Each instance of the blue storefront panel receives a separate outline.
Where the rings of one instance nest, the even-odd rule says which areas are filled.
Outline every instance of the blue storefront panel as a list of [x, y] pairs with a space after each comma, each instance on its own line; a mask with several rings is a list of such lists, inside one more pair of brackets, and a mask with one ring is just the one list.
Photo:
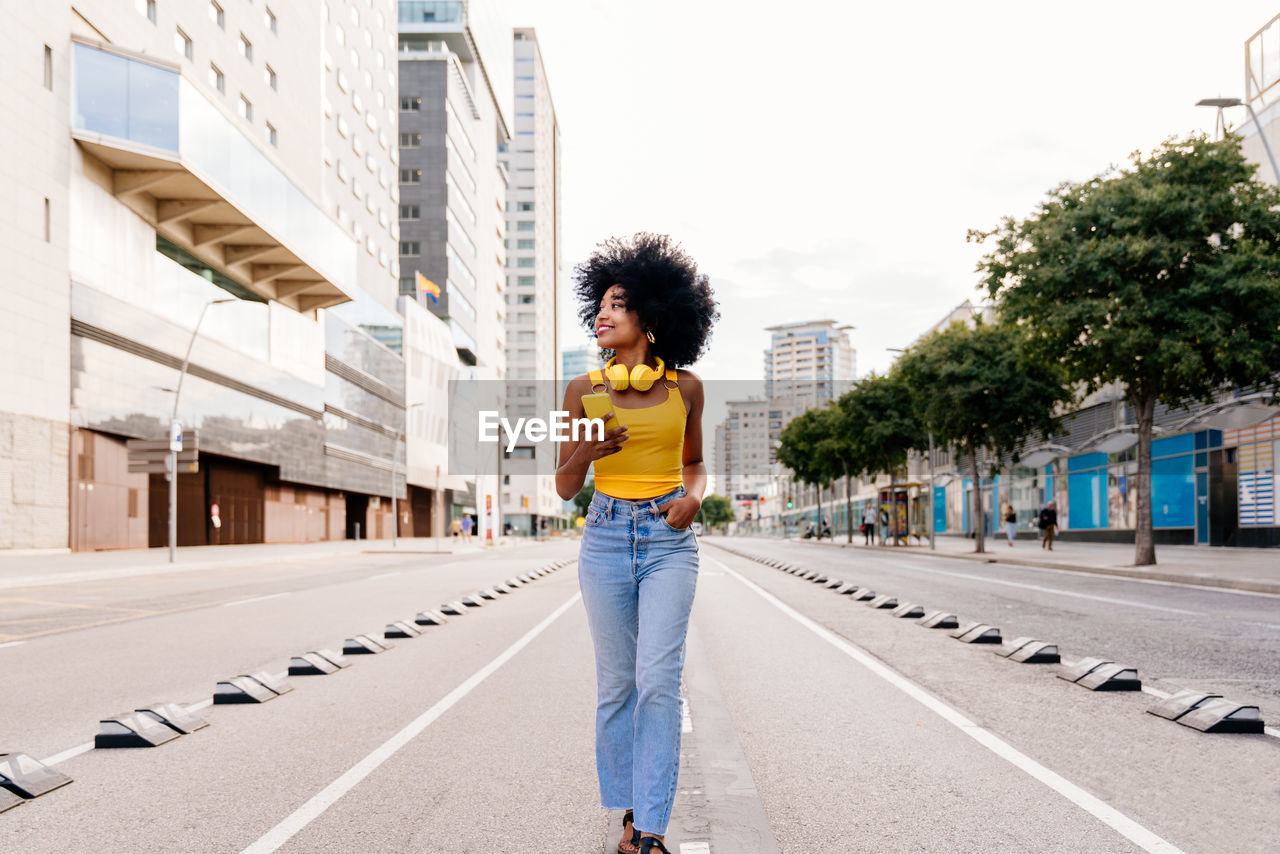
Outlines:
[[1067, 464], [1069, 528], [1073, 530], [1107, 528], [1108, 511], [1107, 474], [1106, 468], [1108, 457], [1106, 453], [1098, 452], [1068, 458]]

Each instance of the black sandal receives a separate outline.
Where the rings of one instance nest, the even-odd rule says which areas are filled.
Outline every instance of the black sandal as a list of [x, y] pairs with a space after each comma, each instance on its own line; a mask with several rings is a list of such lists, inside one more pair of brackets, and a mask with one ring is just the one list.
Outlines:
[[649, 836], [642, 839], [640, 843], [640, 850], [641, 854], [651, 854], [655, 849], [663, 854], [671, 854], [661, 840], [653, 836]]
[[[632, 825], [632, 834], [630, 844], [638, 848], [640, 844], [640, 832], [635, 829], [633, 810], [629, 810], [624, 814], [623, 821], [624, 832], [626, 824], [630, 822]], [[618, 854], [631, 854], [631, 852], [623, 850], [620, 843], [618, 847]]]

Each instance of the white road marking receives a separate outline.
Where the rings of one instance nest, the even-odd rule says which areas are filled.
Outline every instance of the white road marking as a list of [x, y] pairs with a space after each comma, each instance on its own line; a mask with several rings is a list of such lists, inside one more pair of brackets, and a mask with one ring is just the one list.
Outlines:
[[262, 601], [291, 595], [291, 592], [283, 592], [281, 593], [273, 594], [247, 599], [224, 603], [222, 607], [229, 607], [241, 605], [249, 603]]
[[250, 846], [243, 850], [242, 854], [269, 854], [276, 851], [398, 751], [428, 727], [534, 639], [581, 599], [579, 591], [523, 636], [412, 722], [305, 803]]
[[680, 844], [679, 849], [680, 854], [710, 854], [710, 847], [709, 842], [702, 841], [698, 842], [685, 842]]
[[864, 650], [800, 613], [754, 583], [714, 558], [704, 556], [704, 560], [717, 564], [742, 584], [873, 673], [925, 706], [981, 745], [1047, 786], [1151, 854], [1181, 854], [1181, 850], [1108, 804], [1008, 744], [920, 686], [878, 661]]
[[4, 643], [0, 643], [0, 648], [11, 647], [21, 645], [27, 642], [24, 640], [18, 640]]
[[42, 760], [42, 763], [48, 766], [53, 766], [85, 753], [94, 748], [93, 742], [89, 742], [69, 749]]
[[[1038, 591], [1061, 596], [1097, 601], [1112, 604], [1178, 614], [1215, 618], [1221, 616], [1201, 611], [1166, 607], [1135, 600], [1124, 599], [1070, 591], [1039, 585], [994, 578], [987, 576], [910, 566], [898, 565], [894, 567], [913, 571], [978, 581], [986, 583]], [[1233, 619], [1231, 623], [1253, 625], [1280, 631], [1280, 624], [1275, 624]]]
[[393, 572], [384, 573], [368, 577], [367, 580], [371, 580], [390, 577], [399, 575], [404, 573], [401, 571], [395, 571]]
[[689, 711], [686, 688], [683, 679], [680, 687], [682, 710], [682, 733], [689, 733], [693, 731], [693, 724]]

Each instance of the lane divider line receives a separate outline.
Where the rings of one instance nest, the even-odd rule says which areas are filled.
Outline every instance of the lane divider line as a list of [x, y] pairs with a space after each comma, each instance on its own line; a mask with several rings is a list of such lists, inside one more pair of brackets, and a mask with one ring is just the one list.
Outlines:
[[280, 593], [267, 595], [224, 603], [221, 607], [230, 607], [255, 602], [259, 602], [291, 595], [291, 592], [282, 592]]
[[24, 640], [17, 640], [4, 643], [0, 643], [0, 648], [3, 648], [17, 646], [27, 642]]
[[926, 707], [981, 745], [1070, 801], [1150, 854], [1183, 854], [1180, 849], [1113, 807], [1015, 748], [906, 677], [893, 670], [856, 645], [795, 610], [761, 587], [714, 558], [703, 556], [710, 562], [719, 564], [726, 572], [765, 600], [870, 671]]
[[240, 854], [270, 854], [276, 851], [445, 713], [526, 646], [580, 600], [581, 592], [576, 593], [500, 654], [350, 769], [323, 789], [264, 835], [243, 850]]

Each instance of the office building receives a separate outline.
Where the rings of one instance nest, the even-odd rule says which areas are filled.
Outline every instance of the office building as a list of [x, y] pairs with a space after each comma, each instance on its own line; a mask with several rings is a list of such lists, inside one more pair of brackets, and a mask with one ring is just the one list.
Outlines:
[[167, 485], [163, 473], [130, 471], [127, 439], [165, 439], [174, 413], [199, 448], [198, 470], [178, 474], [178, 544], [281, 542], [391, 535], [390, 497], [404, 498], [405, 348], [429, 346], [431, 326], [418, 324], [423, 341], [407, 342], [397, 292], [395, 3], [328, 0], [314, 7], [243, 0], [91, 2], [16, 5], [7, 20], [3, 87], [12, 113], [26, 116], [21, 133], [5, 134], [0, 180], [10, 203], [3, 235], [6, 269], [0, 337], [9, 364], [0, 391], [0, 547], [92, 549], [162, 545], [167, 539]]
[[[506, 202], [507, 318], [507, 407], [517, 417], [545, 417], [563, 402], [559, 395], [557, 313], [560, 292], [561, 248], [560, 201], [560, 133], [546, 72], [535, 30], [516, 27], [513, 36], [514, 92], [514, 124], [511, 142], [500, 149], [500, 158], [510, 178]], [[544, 443], [540, 448], [526, 444], [515, 447], [504, 462], [503, 506], [513, 534], [541, 533], [561, 523], [564, 517], [562, 501], [555, 492], [553, 446]]]
[[[462, 366], [458, 377], [485, 401], [483, 408], [502, 407], [502, 394], [494, 387], [475, 383], [498, 383], [506, 378], [506, 319], [505, 214], [510, 175], [498, 157], [499, 147], [508, 145], [513, 84], [511, 34], [502, 2], [400, 2], [398, 6], [399, 144], [400, 292], [445, 321]], [[467, 488], [455, 494], [450, 514], [476, 514], [482, 539], [501, 527], [498, 484], [499, 457], [485, 448], [466, 458]], [[454, 398], [451, 419], [472, 420], [480, 399]]]
[[830, 319], [779, 325], [765, 328], [771, 335], [770, 347], [764, 353], [766, 395], [771, 398], [793, 397], [821, 402], [835, 399], [850, 387], [856, 376], [856, 354], [850, 343], [848, 332], [853, 326], [839, 326], [836, 321]]

